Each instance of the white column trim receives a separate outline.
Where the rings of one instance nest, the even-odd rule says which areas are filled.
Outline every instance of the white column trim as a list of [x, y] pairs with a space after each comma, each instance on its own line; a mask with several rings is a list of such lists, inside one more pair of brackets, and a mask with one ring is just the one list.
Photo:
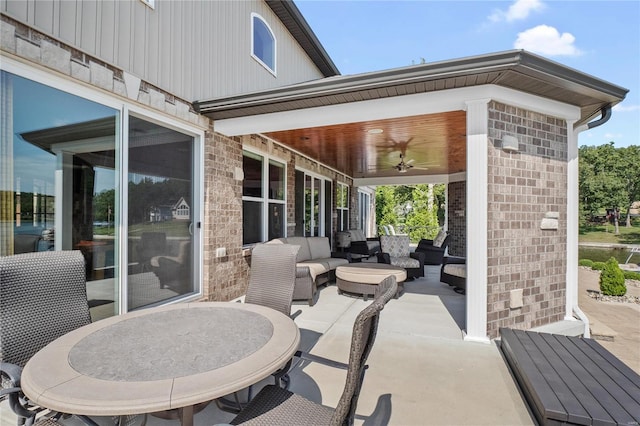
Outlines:
[[487, 244], [488, 227], [487, 223], [488, 211], [488, 106], [490, 99], [485, 98], [466, 102], [467, 110], [467, 168], [466, 205], [474, 208], [467, 208], [466, 222], [467, 228], [467, 254], [466, 258], [467, 276], [466, 303], [466, 334], [463, 339], [469, 341], [490, 342], [487, 333], [487, 277], [488, 267]]
[[586, 129], [586, 125], [578, 129], [573, 128], [575, 121], [567, 121], [567, 223], [567, 233], [566, 237], [567, 251], [566, 267], [565, 308], [565, 320], [574, 320], [573, 312], [574, 306], [578, 306], [578, 274], [579, 206], [579, 166], [578, 143], [578, 134], [582, 131]]

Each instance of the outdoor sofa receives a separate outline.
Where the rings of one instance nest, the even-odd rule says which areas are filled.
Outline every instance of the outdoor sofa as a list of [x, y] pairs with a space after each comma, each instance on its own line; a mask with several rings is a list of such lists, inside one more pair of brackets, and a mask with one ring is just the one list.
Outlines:
[[296, 281], [293, 296], [293, 300], [307, 300], [310, 306], [314, 304], [318, 285], [326, 283], [332, 278], [330, 274], [335, 274], [335, 269], [339, 266], [348, 264], [350, 261], [350, 253], [335, 252], [331, 252], [329, 241], [328, 237], [288, 237], [270, 241], [269, 243], [275, 243], [279, 242], [299, 246], [296, 261]]

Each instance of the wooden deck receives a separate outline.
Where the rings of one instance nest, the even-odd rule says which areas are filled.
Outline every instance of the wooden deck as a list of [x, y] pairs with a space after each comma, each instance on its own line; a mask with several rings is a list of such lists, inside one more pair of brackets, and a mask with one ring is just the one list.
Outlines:
[[623, 363], [594, 340], [583, 338], [502, 328], [500, 332], [501, 336], [501, 349], [532, 411], [540, 423], [545, 425], [564, 424], [589, 425], [638, 425], [640, 421], [640, 376]]

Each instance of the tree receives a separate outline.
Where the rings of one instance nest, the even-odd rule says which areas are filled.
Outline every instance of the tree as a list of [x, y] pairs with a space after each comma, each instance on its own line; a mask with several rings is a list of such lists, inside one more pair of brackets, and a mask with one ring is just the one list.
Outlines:
[[623, 174], [621, 177], [624, 186], [627, 192], [626, 207], [627, 207], [626, 222], [626, 227], [631, 227], [631, 217], [630, 213], [633, 203], [640, 200], [640, 146], [633, 145], [625, 148], [621, 148], [620, 151], [619, 164]]
[[[630, 147], [629, 152], [625, 148], [617, 149], [611, 143], [595, 147], [591, 146], [580, 147], [579, 154], [579, 174], [580, 212], [589, 217], [583, 217], [583, 220], [589, 219], [606, 209], [617, 213], [621, 207], [627, 207], [627, 212], [637, 195], [639, 169], [637, 147]], [[618, 233], [618, 214], [613, 214], [616, 233]]]
[[376, 220], [379, 226], [404, 224], [404, 232], [408, 233], [412, 241], [417, 241], [423, 238], [433, 238], [437, 233], [438, 229], [444, 222], [445, 185], [422, 184], [416, 185], [381, 186], [376, 188]]

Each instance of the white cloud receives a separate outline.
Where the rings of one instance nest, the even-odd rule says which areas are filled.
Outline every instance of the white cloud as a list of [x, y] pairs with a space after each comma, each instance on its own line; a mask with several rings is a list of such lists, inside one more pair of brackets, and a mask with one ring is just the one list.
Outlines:
[[575, 37], [571, 34], [566, 32], [561, 34], [556, 28], [545, 25], [540, 25], [517, 34], [519, 35], [514, 43], [514, 48], [518, 49], [522, 49], [548, 56], [577, 56], [583, 53], [574, 45]]
[[619, 133], [616, 134], [612, 133], [606, 133], [602, 136], [604, 136], [604, 139], [609, 141], [621, 138], [623, 138], [623, 135]]
[[618, 104], [613, 107], [613, 111], [620, 112], [631, 112], [640, 110], [640, 105], [626, 105]]
[[539, 0], [516, 0], [506, 11], [502, 10], [496, 10], [487, 18], [492, 22], [499, 22], [504, 21], [511, 22], [526, 19], [531, 12], [544, 10], [545, 6], [543, 2]]

